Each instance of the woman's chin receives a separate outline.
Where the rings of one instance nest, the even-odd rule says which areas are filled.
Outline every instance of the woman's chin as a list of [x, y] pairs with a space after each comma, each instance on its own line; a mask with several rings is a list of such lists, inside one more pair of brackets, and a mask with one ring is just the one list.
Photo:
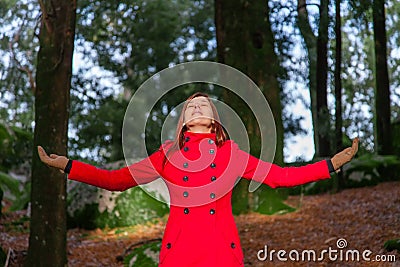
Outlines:
[[211, 127], [211, 119], [207, 118], [195, 118], [191, 120], [185, 123], [185, 124], [189, 130], [193, 130], [202, 128], [206, 129], [210, 129]]

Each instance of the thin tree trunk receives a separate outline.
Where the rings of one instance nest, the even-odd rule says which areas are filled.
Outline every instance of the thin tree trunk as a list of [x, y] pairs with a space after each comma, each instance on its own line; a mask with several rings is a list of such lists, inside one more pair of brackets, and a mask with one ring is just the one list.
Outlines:
[[377, 150], [378, 154], [385, 155], [393, 154], [392, 147], [392, 133], [390, 119], [391, 121], [390, 108], [390, 92], [387, 59], [387, 45], [385, 19], [385, 0], [373, 0], [373, 17], [374, 33], [375, 53], [376, 85], [375, 104], [376, 114]]
[[[336, 46], [335, 53], [336, 51], [335, 59], [335, 99], [336, 104], [335, 107], [335, 147], [337, 152], [343, 149], [343, 136], [342, 129], [343, 125], [342, 118], [342, 91], [341, 74], [342, 52], [342, 45], [341, 16], [341, 12], [340, 7], [341, 1], [337, 0], [335, 2], [335, 28], [336, 42]], [[345, 182], [343, 172], [338, 172], [338, 189], [345, 188]]]
[[330, 146], [330, 119], [327, 101], [327, 77], [328, 65], [327, 60], [328, 38], [328, 22], [329, 24], [328, 10], [329, 0], [321, 0], [320, 5], [320, 22], [317, 41], [317, 68], [316, 72], [317, 78], [317, 113], [318, 135], [317, 134], [319, 149], [319, 157], [326, 157], [331, 155]]
[[309, 80], [312, 118], [314, 131], [315, 157], [325, 157], [331, 155], [329, 137], [330, 129], [330, 122], [327, 101], [327, 69], [328, 27], [329, 20], [328, 13], [329, 0], [324, 0], [320, 1], [319, 12], [320, 10], [320, 23], [318, 33], [318, 37], [315, 36], [310, 25], [307, 9], [306, 10], [307, 4], [305, 0], [298, 0], [298, 23], [300, 31], [305, 41], [308, 53], [309, 63]]
[[313, 139], [314, 137], [314, 143], [315, 155], [319, 155], [319, 145], [317, 135], [318, 137], [319, 130], [317, 122], [317, 102], [316, 98], [317, 94], [317, 78], [316, 74], [317, 64], [317, 38], [314, 34], [309, 21], [309, 15], [307, 11], [307, 5], [305, 0], [298, 0], [298, 26], [303, 38], [304, 39], [308, 55], [309, 70], [308, 81], [309, 79], [310, 102], [311, 111], [312, 119], [312, 124], [314, 132]]
[[42, 12], [42, 19], [39, 37], [40, 47], [38, 54], [37, 65], [35, 104], [35, 126], [34, 139], [35, 149], [33, 153], [31, 195], [31, 220], [28, 256], [24, 266], [67, 266], [66, 245], [66, 185], [65, 176], [57, 170], [48, 168], [39, 160], [36, 150], [36, 145], [42, 145], [49, 151], [66, 156], [70, 93], [70, 84], [72, 72], [72, 60], [74, 41], [76, 10], [76, 1], [64, 1], [58, 0], [48, 1], [39, 1]]

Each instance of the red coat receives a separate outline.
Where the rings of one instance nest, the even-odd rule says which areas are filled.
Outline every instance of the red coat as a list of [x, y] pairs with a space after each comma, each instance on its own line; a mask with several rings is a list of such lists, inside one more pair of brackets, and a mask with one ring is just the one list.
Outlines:
[[331, 177], [327, 163], [323, 161], [300, 167], [290, 167], [282, 168], [276, 165], [262, 161], [239, 149], [233, 141], [227, 141], [220, 147], [215, 147], [215, 134], [191, 133], [187, 132], [185, 146], [179, 151], [172, 154], [163, 168], [164, 153], [172, 143], [166, 143], [156, 152], [147, 158], [128, 167], [112, 171], [102, 170], [78, 161], [74, 161], [68, 178], [83, 182], [112, 191], [122, 191], [137, 185], [150, 182], [160, 177], [165, 181], [170, 193], [170, 214], [163, 238], [159, 266], [164, 267], [171, 266], [175, 267], [184, 266], [192, 267], [199, 266], [243, 266], [244, 259], [237, 230], [232, 213], [231, 204], [232, 189], [236, 181], [241, 177], [258, 181], [267, 184], [273, 188], [294, 186]]

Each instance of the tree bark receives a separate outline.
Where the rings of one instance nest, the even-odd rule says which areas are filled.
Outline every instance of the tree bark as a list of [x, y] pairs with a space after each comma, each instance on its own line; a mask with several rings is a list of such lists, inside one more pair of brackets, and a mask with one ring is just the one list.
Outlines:
[[[280, 96], [281, 90], [277, 77], [279, 76], [280, 68], [279, 62], [274, 50], [274, 38], [270, 23], [268, 1], [215, 0], [215, 19], [217, 38], [217, 57], [219, 62], [229, 65], [239, 70], [250, 77], [258, 86], [268, 101], [273, 114], [276, 127], [276, 149], [274, 162], [281, 165], [283, 164], [283, 153], [284, 139], [282, 116], [282, 109]], [[223, 96], [225, 102], [237, 112], [245, 124], [249, 137], [251, 152], [254, 156], [259, 157], [261, 150], [260, 144], [261, 140], [260, 131], [256, 120], [251, 111], [246, 104], [233, 93], [225, 89]], [[247, 191], [248, 181], [242, 180], [236, 185], [232, 198], [234, 214], [237, 214], [254, 208], [255, 196]]]
[[[335, 0], [335, 38], [336, 42], [335, 53], [335, 75], [334, 79], [335, 83], [335, 136], [335, 144], [336, 152], [340, 152], [343, 148], [343, 136], [342, 129], [343, 125], [342, 118], [342, 85], [341, 78], [342, 50], [342, 46], [341, 15], [341, 10], [340, 8], [341, 0]], [[338, 172], [338, 189], [345, 188], [345, 182], [343, 172]]]
[[[215, 0], [215, 15], [217, 38], [217, 57], [219, 62], [229, 65], [239, 70], [249, 76], [258, 86], [268, 101], [272, 111], [276, 125], [277, 137], [277, 143], [275, 159], [274, 161], [279, 164], [283, 164], [283, 135], [282, 108], [280, 96], [281, 90], [280, 85], [277, 78], [281, 70], [277, 56], [274, 50], [274, 38], [270, 23], [268, 2], [258, 0], [250, 2], [245, 2], [238, 0]], [[251, 115], [249, 109], [245, 108], [245, 103], [241, 103], [234, 94], [226, 91], [224, 99], [227, 103], [240, 113], [246, 125], [253, 146], [251, 147], [254, 155], [259, 155], [260, 149], [257, 145], [260, 141], [260, 134], [256, 120]]]
[[327, 77], [328, 65], [327, 60], [328, 38], [328, 26], [329, 22], [328, 9], [329, 0], [320, 0], [320, 23], [318, 32], [317, 45], [317, 68], [316, 72], [317, 80], [317, 116], [318, 132], [317, 139], [318, 137], [319, 154], [316, 156], [322, 157], [326, 157], [331, 156], [330, 145], [330, 119], [327, 101]]
[[42, 12], [40, 31], [39, 35], [40, 47], [37, 58], [37, 68], [35, 102], [35, 118], [34, 145], [32, 168], [31, 201], [31, 218], [28, 257], [25, 262], [25, 266], [67, 266], [66, 245], [66, 184], [65, 175], [54, 169], [50, 169], [39, 160], [36, 150], [36, 145], [41, 145], [53, 153], [67, 155], [67, 140], [70, 94], [70, 86], [72, 71], [72, 58], [74, 47], [75, 24], [76, 14], [76, 1], [46, 0], [40, 1]]
[[316, 74], [317, 64], [317, 38], [314, 34], [309, 21], [309, 15], [307, 9], [307, 5], [305, 0], [298, 0], [297, 4], [298, 12], [298, 26], [305, 43], [308, 55], [309, 70], [308, 81], [309, 79], [310, 102], [311, 111], [312, 119], [312, 124], [314, 132], [313, 139], [314, 137], [314, 143], [315, 155], [319, 155], [319, 147], [318, 138], [317, 138], [319, 130], [317, 122], [317, 99], [316, 101], [317, 93], [317, 78]]
[[327, 102], [327, 72], [328, 68], [327, 61], [328, 35], [328, 27], [329, 21], [328, 10], [329, 0], [321, 0], [319, 6], [320, 16], [320, 23], [318, 29], [318, 37], [315, 36], [310, 25], [309, 16], [306, 8], [307, 4], [305, 0], [298, 0], [298, 23], [300, 31], [305, 41], [308, 53], [309, 63], [309, 80], [312, 118], [314, 131], [315, 157], [323, 157], [330, 156], [330, 123], [329, 112]]
[[375, 77], [376, 87], [375, 101], [376, 117], [376, 130], [377, 136], [376, 145], [378, 154], [385, 155], [393, 154], [392, 147], [392, 133], [390, 119], [391, 121], [390, 108], [390, 92], [387, 59], [387, 44], [385, 18], [385, 0], [373, 0], [373, 16], [374, 34], [376, 79]]

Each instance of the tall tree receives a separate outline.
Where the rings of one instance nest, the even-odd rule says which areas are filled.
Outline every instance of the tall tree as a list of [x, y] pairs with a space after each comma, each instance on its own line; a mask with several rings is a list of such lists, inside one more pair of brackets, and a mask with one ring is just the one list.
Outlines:
[[[335, 39], [336, 43], [335, 50], [335, 67], [334, 76], [335, 98], [335, 144], [336, 150], [341, 150], [343, 146], [343, 134], [342, 129], [343, 125], [342, 118], [342, 89], [341, 76], [342, 70], [341, 66], [342, 62], [342, 42], [341, 19], [341, 9], [340, 5], [342, 0], [335, 0]], [[344, 188], [343, 172], [338, 172], [339, 180], [339, 188]]]
[[[277, 134], [277, 141], [275, 157], [274, 161], [279, 164], [283, 164], [283, 130], [281, 98], [281, 88], [278, 79], [279, 73], [281, 70], [277, 56], [274, 49], [274, 36], [271, 27], [269, 16], [270, 12], [268, 2], [259, 0], [249, 2], [245, 2], [238, 0], [215, 0], [215, 13], [217, 44], [217, 53], [218, 61], [231, 66], [239, 70], [250, 77], [258, 86], [268, 101], [272, 111], [275, 122]], [[251, 153], [256, 156], [260, 156], [260, 132], [257, 123], [250, 110], [246, 108], [246, 104], [233, 93], [225, 90], [224, 101], [230, 105], [241, 117], [247, 129], [249, 137], [251, 149]], [[254, 207], [252, 195], [247, 193], [247, 181], [242, 181], [236, 186], [233, 201], [235, 204], [235, 197], [240, 198], [236, 203], [240, 203], [241, 207], [234, 205], [234, 212], [239, 212]], [[248, 197], [249, 202], [242, 201]], [[260, 193], [259, 189], [256, 194]]]
[[318, 29], [317, 48], [317, 68], [316, 72], [317, 80], [317, 94], [316, 98], [317, 104], [317, 118], [318, 130], [317, 134], [318, 142], [318, 156], [326, 157], [331, 155], [330, 146], [330, 121], [327, 100], [327, 87], [328, 65], [327, 59], [328, 43], [328, 36], [329, 16], [328, 12], [329, 4], [329, 0], [321, 0], [319, 9], [320, 11], [320, 21]]
[[[281, 98], [281, 88], [278, 79], [281, 69], [277, 56], [274, 49], [274, 37], [269, 19], [269, 7], [267, 2], [263, 1], [244, 2], [240, 1], [216, 0], [215, 12], [216, 16], [217, 48], [217, 53], [218, 61], [236, 68], [250, 77], [258, 86], [268, 101], [274, 117], [277, 133], [277, 145], [275, 159], [276, 163], [283, 164], [283, 131]], [[260, 153], [259, 148], [255, 144], [259, 143], [260, 137], [257, 128], [257, 122], [249, 117], [247, 111], [241, 112], [237, 107], [237, 102], [235, 98], [231, 98], [225, 97], [225, 100], [247, 119], [245, 123], [251, 139], [255, 141], [252, 149], [255, 154]]]
[[314, 142], [315, 154], [319, 155], [318, 137], [317, 139], [319, 129], [317, 123], [317, 107], [316, 103], [317, 89], [317, 78], [316, 74], [317, 66], [317, 38], [314, 33], [309, 20], [309, 14], [307, 9], [307, 5], [305, 0], [297, 0], [298, 20], [298, 26], [302, 36], [304, 40], [305, 46], [307, 50], [308, 56], [308, 84], [310, 92], [310, 102], [312, 119], [312, 123], [314, 131]]
[[[37, 57], [36, 85], [35, 98], [35, 120], [34, 145], [40, 145], [58, 154], [66, 155], [67, 149], [67, 135], [71, 77], [72, 73], [72, 58], [74, 47], [76, 8], [76, 1], [48, 0], [39, 1], [42, 13], [39, 37], [40, 48]], [[32, 165], [31, 204], [31, 219], [28, 255], [25, 266], [66, 266], [67, 262], [66, 249], [66, 183], [64, 175], [54, 169], [50, 169], [40, 162], [35, 150]]]
[[390, 104], [390, 92], [387, 59], [387, 50], [386, 27], [385, 18], [386, 20], [385, 9], [385, 0], [373, 0], [373, 20], [375, 52], [375, 70], [376, 76], [375, 81], [376, 85], [375, 94], [376, 124], [376, 128], [377, 138], [376, 143], [377, 147], [376, 151], [380, 154], [385, 155], [392, 154], [392, 140]]
[[329, 0], [321, 0], [319, 6], [319, 17], [318, 36], [315, 36], [309, 17], [309, 13], [307, 11], [307, 4], [305, 0], [298, 0], [298, 24], [307, 48], [309, 61], [309, 79], [311, 106], [312, 117], [314, 130], [315, 156], [319, 157], [324, 156], [328, 156], [331, 154], [330, 149], [329, 132], [330, 134], [330, 125], [329, 112], [327, 102], [327, 77], [328, 65], [327, 60], [328, 38], [328, 34], [329, 16], [328, 12]]

